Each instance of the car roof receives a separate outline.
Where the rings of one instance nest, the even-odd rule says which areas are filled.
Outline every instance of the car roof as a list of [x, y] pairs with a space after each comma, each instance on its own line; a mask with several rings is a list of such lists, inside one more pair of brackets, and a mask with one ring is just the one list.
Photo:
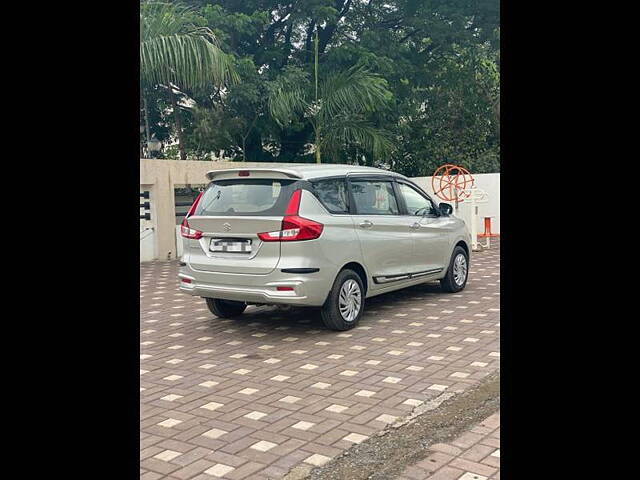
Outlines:
[[266, 172], [283, 173], [289, 176], [307, 180], [317, 178], [337, 176], [352, 174], [388, 175], [402, 178], [407, 178], [402, 175], [391, 171], [370, 167], [349, 165], [345, 164], [288, 164], [280, 166], [270, 166], [266, 162], [263, 167], [249, 167], [234, 169], [227, 169], [213, 170], [207, 173], [207, 177], [211, 179], [219, 174], [228, 173], [242, 170]]
[[301, 165], [293, 167], [291, 169], [301, 174], [303, 178], [308, 179], [323, 177], [327, 177], [358, 173], [378, 175], [383, 174], [387, 175], [400, 176], [402, 175], [390, 171], [372, 167], [348, 165], [344, 164], [325, 164], [323, 165]]

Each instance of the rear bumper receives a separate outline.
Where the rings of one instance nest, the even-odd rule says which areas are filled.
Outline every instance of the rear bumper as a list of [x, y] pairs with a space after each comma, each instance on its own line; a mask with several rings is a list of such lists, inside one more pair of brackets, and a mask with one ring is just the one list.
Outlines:
[[[253, 303], [281, 304], [305, 306], [322, 306], [333, 283], [326, 278], [333, 278], [320, 268], [318, 272], [306, 273], [285, 273], [277, 269], [266, 275], [235, 274], [197, 271], [192, 269], [188, 264], [180, 268], [179, 276], [180, 280], [180, 290], [191, 295], [209, 298], [215, 298]], [[278, 286], [294, 288], [293, 290], [277, 291]], [[191, 283], [186, 283], [181, 279], [189, 279]]]

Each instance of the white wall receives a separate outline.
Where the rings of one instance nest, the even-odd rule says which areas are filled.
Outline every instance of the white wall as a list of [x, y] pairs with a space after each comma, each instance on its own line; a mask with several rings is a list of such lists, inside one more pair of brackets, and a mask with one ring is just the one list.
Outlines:
[[176, 225], [176, 243], [177, 257], [179, 260], [182, 256], [183, 252], [183, 239], [180, 232], [181, 228], [181, 225]]
[[143, 230], [141, 227], [140, 236], [140, 262], [144, 262], [153, 261], [155, 258], [155, 232], [152, 230]]
[[[479, 219], [477, 227], [478, 234], [484, 232], [484, 217], [490, 216], [493, 217], [491, 221], [491, 227], [492, 233], [500, 233], [500, 173], [493, 174], [474, 174], [475, 186], [484, 190], [489, 194], [488, 202], [484, 204], [479, 204]], [[433, 195], [432, 184], [432, 177], [415, 177], [411, 179], [420, 186], [436, 200], [439, 202], [444, 201]], [[469, 201], [466, 200], [460, 204], [461, 219], [467, 217], [466, 212], [469, 207]]]

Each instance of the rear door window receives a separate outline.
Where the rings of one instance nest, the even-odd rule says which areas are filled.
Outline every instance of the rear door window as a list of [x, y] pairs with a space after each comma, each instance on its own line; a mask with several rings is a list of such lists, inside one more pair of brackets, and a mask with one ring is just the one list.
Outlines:
[[313, 192], [326, 209], [331, 213], [338, 214], [345, 214], [349, 212], [348, 201], [348, 196], [345, 178], [334, 178], [330, 179], [311, 181]]
[[284, 214], [288, 201], [291, 195], [291, 185], [294, 180], [270, 179], [232, 179], [228, 180], [221, 180], [212, 182], [204, 193], [194, 213], [195, 216], [236, 216], [240, 215], [267, 216], [279, 216]]
[[353, 179], [351, 182], [351, 187], [358, 215], [399, 215], [398, 203], [395, 196], [392, 181], [362, 180]]

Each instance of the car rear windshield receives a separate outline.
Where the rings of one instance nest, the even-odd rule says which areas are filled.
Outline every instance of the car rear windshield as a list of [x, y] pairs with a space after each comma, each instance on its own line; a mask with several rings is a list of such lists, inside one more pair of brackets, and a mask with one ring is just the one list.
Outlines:
[[202, 197], [194, 213], [195, 216], [236, 216], [240, 215], [251, 216], [278, 216], [283, 215], [291, 195], [291, 185], [294, 180], [272, 179], [231, 179], [211, 182]]

